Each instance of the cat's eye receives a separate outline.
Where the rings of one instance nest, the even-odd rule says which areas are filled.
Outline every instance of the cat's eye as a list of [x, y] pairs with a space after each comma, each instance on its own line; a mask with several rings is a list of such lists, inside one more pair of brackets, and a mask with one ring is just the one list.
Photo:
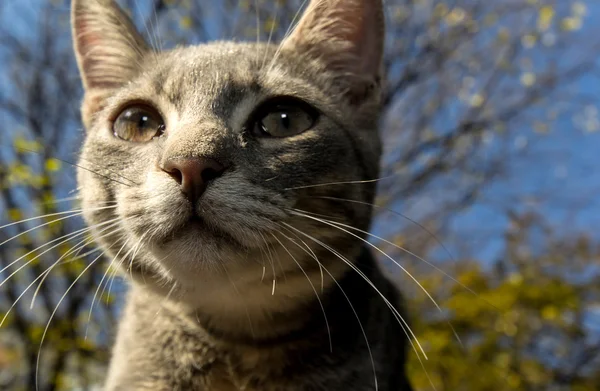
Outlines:
[[118, 115], [113, 124], [113, 132], [116, 137], [127, 141], [143, 143], [149, 141], [163, 134], [165, 129], [165, 125], [163, 120], [159, 113], [154, 109], [146, 105], [133, 105], [126, 108]]
[[259, 107], [254, 118], [253, 131], [257, 136], [287, 137], [299, 134], [313, 128], [318, 116], [317, 110], [305, 102], [292, 98], [277, 98], [268, 101]]

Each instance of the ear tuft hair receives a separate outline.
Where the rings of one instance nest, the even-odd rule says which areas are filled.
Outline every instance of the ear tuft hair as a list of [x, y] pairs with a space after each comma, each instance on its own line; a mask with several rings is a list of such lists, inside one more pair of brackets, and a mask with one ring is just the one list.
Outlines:
[[[358, 88], [362, 90], [380, 84], [382, 73], [385, 29], [384, 24], [383, 4], [381, 0], [312, 0], [292, 34], [282, 44], [283, 50], [292, 50], [303, 54], [314, 60], [321, 61], [328, 70], [347, 78], [348, 88], [352, 90]], [[365, 86], [366, 82], [370, 87]]]
[[113, 0], [73, 0], [71, 14], [72, 32], [75, 52], [85, 92], [82, 113], [84, 123], [88, 126], [91, 116], [102, 108], [104, 98], [112, 91], [128, 82], [139, 72], [139, 65], [143, 56], [151, 50], [127, 15], [123, 11]]

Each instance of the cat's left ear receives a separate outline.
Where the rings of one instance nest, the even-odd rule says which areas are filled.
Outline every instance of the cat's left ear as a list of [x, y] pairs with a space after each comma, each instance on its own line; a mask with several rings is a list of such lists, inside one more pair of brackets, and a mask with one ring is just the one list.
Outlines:
[[353, 94], [360, 94], [365, 88], [369, 89], [374, 86], [380, 86], [383, 75], [383, 58], [385, 29], [384, 22], [383, 4], [382, 0], [312, 0], [303, 15], [292, 34], [282, 42], [282, 50], [289, 50], [321, 63], [326, 69], [332, 73], [347, 91]]
[[72, 0], [71, 19], [74, 48], [85, 92], [82, 108], [82, 118], [86, 128], [90, 125], [93, 115], [103, 107], [105, 99], [116, 89], [122, 86], [138, 74], [142, 57], [151, 50], [149, 46], [138, 32], [130, 19], [113, 0]]

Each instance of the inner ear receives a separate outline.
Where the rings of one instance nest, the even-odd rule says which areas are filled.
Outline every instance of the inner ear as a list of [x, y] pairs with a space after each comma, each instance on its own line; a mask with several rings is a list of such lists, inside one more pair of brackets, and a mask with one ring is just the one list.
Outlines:
[[145, 54], [151, 50], [130, 19], [113, 0], [73, 0], [71, 13], [74, 48], [85, 92], [82, 115], [87, 127], [93, 114], [101, 109], [107, 96], [134, 78], [140, 72], [140, 65]]
[[356, 79], [369, 80], [376, 83], [381, 79], [384, 44], [384, 22], [383, 5], [381, 0], [312, 0], [292, 34], [282, 44], [282, 48], [301, 53], [323, 63], [328, 70], [343, 75]]

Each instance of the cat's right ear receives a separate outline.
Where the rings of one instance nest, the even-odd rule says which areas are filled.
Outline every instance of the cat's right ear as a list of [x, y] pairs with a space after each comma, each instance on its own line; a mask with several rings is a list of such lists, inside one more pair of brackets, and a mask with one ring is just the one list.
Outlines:
[[82, 117], [84, 125], [88, 128], [95, 113], [102, 109], [106, 99], [112, 92], [132, 79], [139, 71], [139, 65], [143, 56], [151, 49], [139, 33], [130, 19], [113, 0], [72, 0], [71, 16], [72, 32], [76, 57], [85, 92], [82, 108]]

